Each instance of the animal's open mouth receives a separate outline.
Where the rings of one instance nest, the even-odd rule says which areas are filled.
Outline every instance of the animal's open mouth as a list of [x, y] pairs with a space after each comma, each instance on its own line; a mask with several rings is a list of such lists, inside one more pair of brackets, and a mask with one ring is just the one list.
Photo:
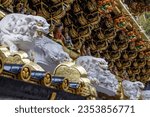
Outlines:
[[46, 34], [41, 31], [37, 31], [38, 36], [42, 36], [44, 34]]
[[40, 28], [38, 30], [37, 28], [37, 33], [40, 37], [41, 36], [45, 34], [48, 34], [49, 30], [48, 28]]
[[49, 33], [49, 24], [37, 23], [36, 24], [38, 28], [37, 31], [39, 35], [40, 33], [40, 35], [44, 33], [45, 34]]

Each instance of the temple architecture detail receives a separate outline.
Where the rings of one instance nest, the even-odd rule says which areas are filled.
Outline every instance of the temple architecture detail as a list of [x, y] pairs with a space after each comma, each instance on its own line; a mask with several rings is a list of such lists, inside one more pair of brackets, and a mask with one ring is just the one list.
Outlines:
[[[22, 99], [120, 99], [133, 100], [144, 99], [142, 100], [150, 99], [150, 49], [150, 39], [147, 35], [144, 30], [136, 20], [137, 16], [145, 12], [150, 12], [150, 0], [89, 0], [0, 0], [0, 84], [3, 84], [0, 90], [0, 97], [2, 95], [7, 98], [12, 97], [18, 98], [25, 97]], [[8, 84], [14, 84], [12, 90], [7, 87], [6, 87], [8, 81]], [[22, 90], [14, 88], [20, 85], [19, 84], [23, 85]], [[5, 86], [6, 92], [1, 91]], [[11, 96], [6, 93], [12, 91]], [[41, 91], [41, 95], [35, 89]], [[18, 90], [18, 94], [14, 93]], [[38, 94], [40, 98], [36, 98]], [[35, 90], [29, 91], [33, 88]]]

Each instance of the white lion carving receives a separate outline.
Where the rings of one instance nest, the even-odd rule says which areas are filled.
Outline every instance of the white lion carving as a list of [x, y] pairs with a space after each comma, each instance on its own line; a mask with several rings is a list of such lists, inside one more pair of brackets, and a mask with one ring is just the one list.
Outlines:
[[45, 71], [53, 72], [56, 66], [62, 62], [68, 62], [72, 60], [66, 52], [64, 52], [63, 47], [45, 36], [41, 34], [41, 32], [47, 34], [49, 31], [49, 25], [46, 20], [42, 17], [38, 16], [27, 15], [19, 14], [10, 14], [3, 18], [0, 22], [0, 44], [8, 46], [11, 52], [13, 53], [19, 51], [17, 50], [21, 50], [27, 52], [30, 58], [30, 59], [34, 60], [35, 63], [37, 63], [43, 67]]
[[[107, 89], [115, 93], [115, 94], [113, 94], [114, 96], [117, 93], [118, 87], [118, 80], [114, 77], [116, 76], [112, 74], [108, 69], [108, 64], [105, 60], [101, 58], [97, 58], [90, 56], [83, 56], [79, 57], [76, 61], [76, 64], [81, 65], [83, 67], [84, 67], [88, 74], [88, 77], [91, 81], [94, 86], [96, 86], [96, 89], [101, 92], [105, 93], [109, 93], [107, 94], [110, 95], [109, 92], [105, 91], [104, 90], [106, 89]], [[104, 87], [104, 89], [103, 91], [100, 89], [103, 89]]]
[[3, 18], [0, 22], [0, 42], [3, 46], [4, 45], [8, 46], [11, 52], [16, 52], [20, 49], [21, 50], [26, 50], [26, 51], [30, 50], [32, 46], [35, 39], [41, 38], [38, 32], [47, 33], [49, 32], [49, 25], [46, 20], [42, 17], [38, 16], [27, 15], [19, 14], [10, 14]]
[[63, 62], [68, 62], [72, 61], [72, 60], [69, 55], [68, 53], [64, 52], [63, 47], [57, 43], [48, 38], [44, 36], [43, 39], [36, 40], [34, 50], [34, 61], [37, 63], [47, 71], [51, 72], [52, 74], [53, 72], [57, 65], [58, 65]]
[[122, 83], [123, 92], [125, 96], [126, 96], [130, 99], [132, 100], [136, 100], [139, 99], [142, 94], [142, 89], [144, 88], [144, 84], [138, 81], [134, 82], [128, 81], [129, 80], [124, 80]]

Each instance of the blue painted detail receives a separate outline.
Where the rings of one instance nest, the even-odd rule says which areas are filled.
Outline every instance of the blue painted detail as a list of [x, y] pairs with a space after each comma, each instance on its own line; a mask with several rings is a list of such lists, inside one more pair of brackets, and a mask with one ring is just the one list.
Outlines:
[[4, 64], [4, 71], [14, 74], [18, 74], [21, 70], [23, 66], [23, 64]]
[[31, 78], [34, 79], [38, 80], [42, 80], [46, 74], [46, 72], [40, 71], [32, 71], [31, 74]]
[[77, 89], [79, 87], [79, 83], [71, 82], [69, 83], [69, 87], [73, 89]]
[[52, 76], [52, 84], [55, 85], [59, 85], [63, 83], [64, 79], [64, 77], [56, 76]]

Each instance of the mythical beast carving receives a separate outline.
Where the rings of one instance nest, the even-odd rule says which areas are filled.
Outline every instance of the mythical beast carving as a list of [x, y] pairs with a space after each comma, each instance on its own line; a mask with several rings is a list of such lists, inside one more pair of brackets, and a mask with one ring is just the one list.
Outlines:
[[21, 14], [10, 14], [3, 18], [0, 22], [0, 44], [2, 45], [6, 45], [9, 49], [12, 54], [18, 51], [19, 50], [26, 52], [29, 56], [30, 60], [34, 60], [35, 63], [37, 63], [47, 71], [53, 72], [56, 66], [62, 62], [67, 62], [72, 60], [66, 52], [64, 52], [63, 47], [52, 40], [43, 35], [43, 33], [46, 33], [46, 35], [49, 31], [49, 25], [46, 20], [42, 17], [38, 16], [27, 15]]
[[88, 77], [91, 81], [92, 84], [96, 87], [97, 91], [110, 95], [114, 96], [115, 95], [117, 94], [118, 86], [118, 81], [115, 76], [115, 75], [112, 74], [108, 69], [108, 64], [105, 60], [101, 58], [97, 58], [90, 56], [83, 56], [79, 57], [76, 61], [76, 64], [79, 65], [80, 65], [87, 71]]
[[8, 46], [11, 52], [17, 52], [19, 50], [26, 50], [26, 51], [30, 50], [32, 46], [30, 45], [34, 45], [34, 41], [39, 38], [41, 38], [40, 35], [41, 37], [40, 33], [48, 33], [49, 31], [49, 25], [46, 20], [42, 17], [38, 16], [27, 15], [19, 14], [10, 14], [3, 18], [0, 22], [0, 42], [3, 46], [4, 45]]
[[64, 51], [62, 46], [50, 39], [44, 36], [43, 39], [40, 39], [36, 40], [33, 52], [34, 52], [34, 61], [37, 63], [47, 71], [51, 72], [52, 73], [56, 67], [58, 65], [63, 62], [71, 62], [72, 60], [69, 55], [69, 54]]
[[129, 80], [124, 80], [122, 83], [123, 92], [125, 96], [126, 96], [131, 100], [136, 100], [141, 98], [142, 94], [142, 89], [144, 89], [144, 84], [138, 81], [134, 82], [128, 81]]

